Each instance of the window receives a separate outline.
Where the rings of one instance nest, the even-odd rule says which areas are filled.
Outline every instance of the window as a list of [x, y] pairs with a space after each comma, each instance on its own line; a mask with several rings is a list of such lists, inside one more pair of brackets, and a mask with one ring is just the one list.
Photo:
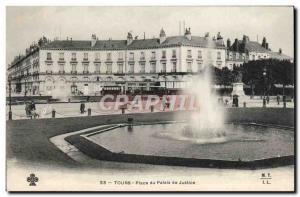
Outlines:
[[146, 63], [142, 62], [140, 64], [140, 73], [145, 73], [145, 64]]
[[90, 72], [88, 70], [89, 64], [85, 63], [84, 65], [83, 63], [84, 69], [84, 71], [82, 72], [87, 73]]
[[162, 72], [166, 72], [166, 63], [164, 61], [162, 64]]
[[134, 53], [132, 52], [130, 52], [129, 56], [129, 60], [134, 60]]
[[152, 51], [151, 55], [151, 59], [155, 59], [156, 57], [156, 55], [155, 51]]
[[72, 53], [72, 57], [71, 60], [76, 61], [76, 53]]
[[156, 63], [155, 62], [151, 62], [151, 68], [150, 72], [153, 73], [157, 72], [156, 71]]
[[176, 49], [172, 50], [172, 58], [176, 58], [176, 50], [174, 50]]
[[88, 59], [88, 53], [84, 53], [84, 57], [83, 60], [87, 61]]
[[118, 66], [118, 73], [123, 73], [123, 63], [119, 63]]
[[187, 50], [187, 57], [190, 58], [192, 57], [192, 53], [191, 50]]
[[96, 63], [95, 66], [95, 71], [96, 73], [100, 73], [100, 63]]
[[47, 60], [52, 60], [51, 53], [47, 53]]
[[140, 59], [143, 60], [145, 59], [145, 51], [144, 53], [142, 50]]
[[76, 73], [77, 72], [76, 67], [77, 67], [76, 64], [71, 64], [72, 68], [72, 73]]
[[[52, 72], [52, 64], [47, 64], [47, 72], [50, 72], [48, 73]], [[22, 70], [21, 75], [23, 75], [24, 74]]]
[[64, 73], [64, 64], [59, 64], [59, 71], [60, 73]]
[[118, 55], [118, 59], [122, 60], [123, 58], [123, 52], [119, 52]]
[[111, 52], [107, 53], [107, 61], [111, 61], [111, 53], [109, 53]]
[[201, 59], [202, 59], [202, 51], [198, 51], [198, 58]]
[[63, 61], [64, 59], [64, 53], [59, 53], [59, 60]]
[[101, 53], [97, 52], [95, 54], [95, 61], [99, 61], [100, 59], [100, 54]]
[[[221, 58], [221, 52], [219, 50], [217, 53], [217, 59], [220, 60]], [[237, 59], [238, 57], [238, 52], [237, 54]]]
[[187, 72], [192, 72], [192, 63], [191, 62], [187, 62]]
[[134, 64], [129, 64], [129, 73], [134, 73]]
[[106, 73], [112, 73], [112, 64], [107, 64], [107, 68]]
[[164, 49], [162, 52], [162, 59], [165, 59], [166, 57], [166, 51]]
[[172, 62], [172, 68], [171, 72], [176, 72], [177, 70], [177, 66], [176, 62]]

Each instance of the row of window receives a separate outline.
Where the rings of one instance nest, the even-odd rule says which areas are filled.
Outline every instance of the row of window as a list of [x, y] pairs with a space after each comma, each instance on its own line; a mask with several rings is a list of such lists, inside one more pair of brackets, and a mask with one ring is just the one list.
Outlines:
[[[151, 62], [150, 65], [150, 73], [155, 73], [157, 72], [156, 63], [157, 62]], [[129, 63], [128, 66], [128, 73], [135, 73], [135, 64], [133, 63]], [[140, 69], [139, 73], [145, 73], [146, 71], [146, 64], [142, 61], [139, 65]], [[85, 74], [89, 73], [89, 64], [87, 63], [83, 63], [83, 73]], [[75, 63], [71, 64], [71, 73], [76, 74], [77, 72], [77, 65], [78, 64]], [[110, 63], [106, 64], [106, 73], [112, 73], [112, 65], [113, 64]], [[124, 65], [123, 63], [119, 63], [117, 73], [123, 73], [124, 71]], [[177, 63], [175, 60], [172, 64], [171, 72], [177, 72]], [[100, 68], [101, 64], [99, 63], [95, 63], [95, 73], [100, 73]], [[59, 72], [64, 74], [65, 70], [65, 65], [63, 64], [59, 64]], [[161, 72], [165, 72], [167, 71], [166, 66], [166, 62], [162, 62], [161, 65]], [[188, 72], [192, 72], [192, 62], [187, 62], [187, 70]], [[47, 72], [51, 73], [52, 71], [52, 64], [48, 64], [47, 71]], [[202, 62], [198, 62], [198, 70], [202, 69], [203, 64]]]
[[[95, 61], [100, 61], [100, 54], [101, 53], [97, 52], [95, 54]], [[62, 52], [60, 53], [59, 54], [59, 59], [60, 61], [64, 61], [64, 53]], [[187, 50], [187, 58], [192, 58], [192, 50]], [[140, 53], [140, 59], [143, 60], [145, 59], [145, 53], [146, 52], [142, 51]], [[88, 54], [89, 53], [84, 53], [83, 56], [83, 60], [86, 61], [89, 59]], [[134, 52], [130, 52], [129, 55], [129, 60], [134, 60]], [[153, 51], [151, 53], [151, 59], [156, 59], [156, 53], [157, 52]], [[76, 59], [77, 61], [76, 53], [72, 53], [71, 60], [75, 61]], [[49, 51], [47, 54], [47, 60], [52, 60], [52, 55]], [[164, 59], [166, 58], [166, 51], [164, 50], [163, 49], [161, 58]], [[202, 59], [202, 52], [200, 49], [198, 52], [198, 59]], [[210, 51], [209, 50], [207, 55], [208, 59], [211, 59], [212, 57], [212, 52]], [[118, 55], [118, 59], [123, 59], [123, 52], [119, 52]], [[107, 55], [106, 60], [111, 60], [111, 52], [108, 52]], [[176, 50], [172, 50], [172, 58], [176, 58]], [[217, 53], [217, 59], [221, 59], [221, 53], [219, 50]]]

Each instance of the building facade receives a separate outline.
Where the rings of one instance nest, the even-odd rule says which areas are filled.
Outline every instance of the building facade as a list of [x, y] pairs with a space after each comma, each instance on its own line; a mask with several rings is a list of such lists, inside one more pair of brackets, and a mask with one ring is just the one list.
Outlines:
[[269, 48], [269, 44], [264, 36], [262, 43], [259, 43], [254, 41], [250, 41], [249, 37], [245, 35], [244, 35], [242, 40], [235, 39], [234, 43], [231, 46], [231, 42], [229, 38], [227, 41], [226, 64], [226, 68], [227, 66], [230, 70], [231, 69], [235, 66], [240, 66], [246, 62], [251, 61], [253, 61], [265, 59], [272, 59], [287, 60], [293, 62], [293, 58], [290, 57], [284, 54], [283, 54], [281, 49], [279, 49], [279, 52], [274, 52]]
[[122, 93], [140, 91], [149, 91], [162, 89], [170, 91], [174, 91], [179, 90], [188, 86], [191, 76], [197, 73], [207, 66], [214, 66], [220, 68], [226, 67], [226, 48], [222, 38], [219, 33], [216, 39], [210, 37], [208, 33], [203, 37], [193, 36], [189, 27], [182, 36], [173, 36], [167, 37], [165, 31], [161, 30], [158, 38], [148, 39], [134, 39], [131, 33], [128, 33], [126, 40], [99, 40], [96, 35], [92, 35], [91, 40], [81, 41], [71, 39], [50, 41], [43, 37], [37, 45], [32, 46], [26, 50], [26, 55], [17, 57], [8, 68], [8, 74], [12, 80], [12, 92], [15, 94], [28, 95], [47, 95], [57, 97], [61, 96], [84, 95], [100, 95], [105, 91], [109, 91]]

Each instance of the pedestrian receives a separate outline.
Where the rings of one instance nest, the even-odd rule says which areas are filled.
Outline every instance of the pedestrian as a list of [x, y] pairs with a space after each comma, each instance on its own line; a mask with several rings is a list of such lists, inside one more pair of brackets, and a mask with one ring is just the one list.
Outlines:
[[277, 100], [277, 104], [280, 105], [280, 96], [278, 94], [276, 98]]
[[30, 108], [31, 112], [31, 116], [34, 118], [40, 117], [38, 116], [40, 115], [36, 113], [36, 107], [34, 101], [31, 101]]
[[170, 106], [170, 98], [171, 97], [167, 96], [166, 101], [166, 107], [169, 108]]
[[162, 100], [163, 111], [165, 111], [166, 105], [166, 101], [167, 103], [166, 98], [166, 96], [164, 96], [163, 95]]
[[85, 111], [85, 104], [82, 102], [80, 106], [80, 111], [82, 115]]
[[229, 99], [225, 99], [225, 105], [227, 106], [229, 101], [227, 100]]
[[35, 104], [34, 101], [31, 101], [31, 110], [36, 110]]
[[268, 105], [270, 100], [269, 96], [269, 94], [266, 98], [267, 103]]
[[30, 115], [30, 107], [29, 103], [26, 102], [25, 104], [25, 108], [26, 116], [29, 117]]

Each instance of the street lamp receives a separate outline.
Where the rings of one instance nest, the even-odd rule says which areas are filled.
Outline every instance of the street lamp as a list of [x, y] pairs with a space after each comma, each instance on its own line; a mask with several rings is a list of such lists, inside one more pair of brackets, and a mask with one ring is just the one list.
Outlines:
[[266, 79], [267, 71], [266, 67], [264, 67], [263, 72], [264, 83], [263, 92], [263, 107], [266, 107], [266, 100], [265, 96], [266, 92]]
[[12, 120], [12, 116], [11, 105], [11, 82], [12, 78], [10, 74], [8, 77], [9, 89], [9, 120]]

